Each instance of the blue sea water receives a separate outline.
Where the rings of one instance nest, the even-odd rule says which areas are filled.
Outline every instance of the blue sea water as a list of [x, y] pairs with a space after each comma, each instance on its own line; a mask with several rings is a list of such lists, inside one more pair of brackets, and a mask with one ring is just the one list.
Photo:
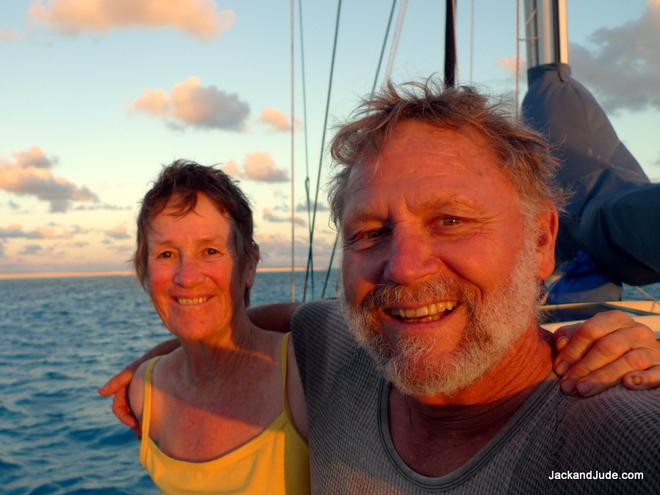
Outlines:
[[[138, 461], [138, 442], [129, 429], [119, 424], [111, 413], [110, 400], [98, 396], [96, 390], [109, 377], [153, 345], [169, 337], [145, 294], [132, 277], [100, 277], [90, 278], [14, 280], [0, 280], [0, 425], [0, 494], [148, 494], [157, 492]], [[286, 273], [259, 273], [252, 294], [253, 305], [290, 300], [290, 275]], [[644, 288], [660, 299], [660, 284]], [[324, 277], [317, 273], [316, 287], [317, 297]], [[336, 272], [328, 283], [332, 293], [336, 286]], [[300, 293], [304, 274], [297, 273], [297, 286]], [[626, 296], [639, 299], [640, 295], [628, 288]]]
[[[139, 443], [129, 429], [118, 423], [111, 411], [111, 400], [98, 396], [96, 389], [117, 371], [157, 343], [170, 337], [154, 310], [147, 296], [132, 277], [91, 277], [60, 279], [0, 280], [0, 490], [1, 494], [148, 494], [157, 492], [138, 460]], [[252, 294], [253, 305], [291, 300], [290, 273], [259, 273]], [[318, 298], [322, 286], [324, 274], [316, 273], [315, 287]], [[328, 286], [334, 295], [337, 276], [333, 273]], [[299, 298], [305, 274], [297, 273]]]

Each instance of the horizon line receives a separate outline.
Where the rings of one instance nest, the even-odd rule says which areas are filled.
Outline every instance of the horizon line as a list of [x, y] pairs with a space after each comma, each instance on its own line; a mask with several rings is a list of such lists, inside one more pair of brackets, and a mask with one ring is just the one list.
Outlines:
[[[118, 270], [116, 271], [99, 271], [73, 272], [28, 272], [6, 273], [0, 273], [0, 280], [27, 279], [54, 278], [72, 278], [93, 277], [116, 276], [135, 276], [135, 272], [127, 270]], [[257, 273], [284, 272], [290, 272], [292, 267], [257, 267]], [[294, 267], [293, 271], [298, 272], [305, 271], [305, 267]], [[316, 271], [326, 271], [324, 270], [313, 270]]]

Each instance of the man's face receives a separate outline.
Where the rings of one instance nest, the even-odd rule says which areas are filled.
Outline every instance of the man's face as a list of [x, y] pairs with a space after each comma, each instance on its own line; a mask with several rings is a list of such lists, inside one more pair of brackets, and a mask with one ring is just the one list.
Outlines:
[[402, 392], [414, 395], [451, 395], [469, 385], [500, 360], [517, 337], [534, 326], [537, 281], [547, 275], [552, 263], [552, 247], [538, 247], [537, 220], [526, 221], [518, 192], [499, 168], [497, 156], [482, 136], [473, 130], [453, 131], [414, 121], [400, 123], [383, 146], [380, 156], [353, 169], [349, 180], [342, 222], [344, 244], [343, 277], [347, 314], [359, 342], [367, 348], [385, 374]]

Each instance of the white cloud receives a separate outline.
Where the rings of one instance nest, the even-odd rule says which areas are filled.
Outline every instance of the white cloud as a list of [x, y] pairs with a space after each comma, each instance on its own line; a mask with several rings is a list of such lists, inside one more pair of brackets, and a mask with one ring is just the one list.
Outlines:
[[288, 181], [287, 173], [283, 170], [278, 168], [270, 153], [258, 151], [254, 153], [246, 155], [244, 162], [244, 177], [251, 180], [274, 183], [275, 182], [284, 182]]
[[14, 160], [0, 159], [0, 189], [8, 191], [16, 194], [34, 196], [41, 200], [49, 202], [51, 212], [65, 212], [70, 208], [73, 201], [88, 202], [98, 202], [98, 197], [86, 187], [80, 187], [63, 178], [55, 176], [51, 170], [57, 160], [53, 158], [48, 158], [44, 152], [39, 147], [34, 147], [28, 150], [14, 154]]
[[660, 109], [660, 52], [657, 48], [660, 44], [660, 0], [648, 1], [646, 10], [640, 18], [613, 28], [600, 28], [589, 37], [593, 50], [577, 44], [571, 44], [571, 63], [575, 76], [596, 93], [605, 109], [611, 111], [622, 109], [641, 110], [648, 108]]
[[192, 76], [173, 87], [169, 96], [164, 89], [147, 90], [133, 104], [133, 110], [165, 119], [176, 127], [187, 126], [205, 128], [213, 128], [231, 130], [241, 130], [244, 126], [250, 111], [249, 105], [245, 102], [240, 100], [237, 94], [231, 94], [223, 91], [214, 86], [202, 86], [199, 78]]
[[219, 10], [213, 0], [52, 0], [48, 2], [37, 1], [32, 4], [29, 11], [30, 17], [34, 22], [47, 25], [64, 34], [75, 35], [85, 32], [104, 33], [112, 30], [131, 27], [161, 28], [165, 27], [174, 28], [203, 40], [214, 40], [234, 24], [236, 16], [233, 10]]

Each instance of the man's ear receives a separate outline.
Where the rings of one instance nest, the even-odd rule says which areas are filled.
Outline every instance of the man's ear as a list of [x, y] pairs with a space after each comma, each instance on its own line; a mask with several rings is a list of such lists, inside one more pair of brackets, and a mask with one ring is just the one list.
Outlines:
[[555, 267], [555, 247], [557, 238], [559, 222], [557, 208], [553, 205], [549, 205], [536, 215], [535, 222], [536, 248], [539, 258], [538, 273], [539, 279], [544, 280], [548, 278], [553, 272]]

